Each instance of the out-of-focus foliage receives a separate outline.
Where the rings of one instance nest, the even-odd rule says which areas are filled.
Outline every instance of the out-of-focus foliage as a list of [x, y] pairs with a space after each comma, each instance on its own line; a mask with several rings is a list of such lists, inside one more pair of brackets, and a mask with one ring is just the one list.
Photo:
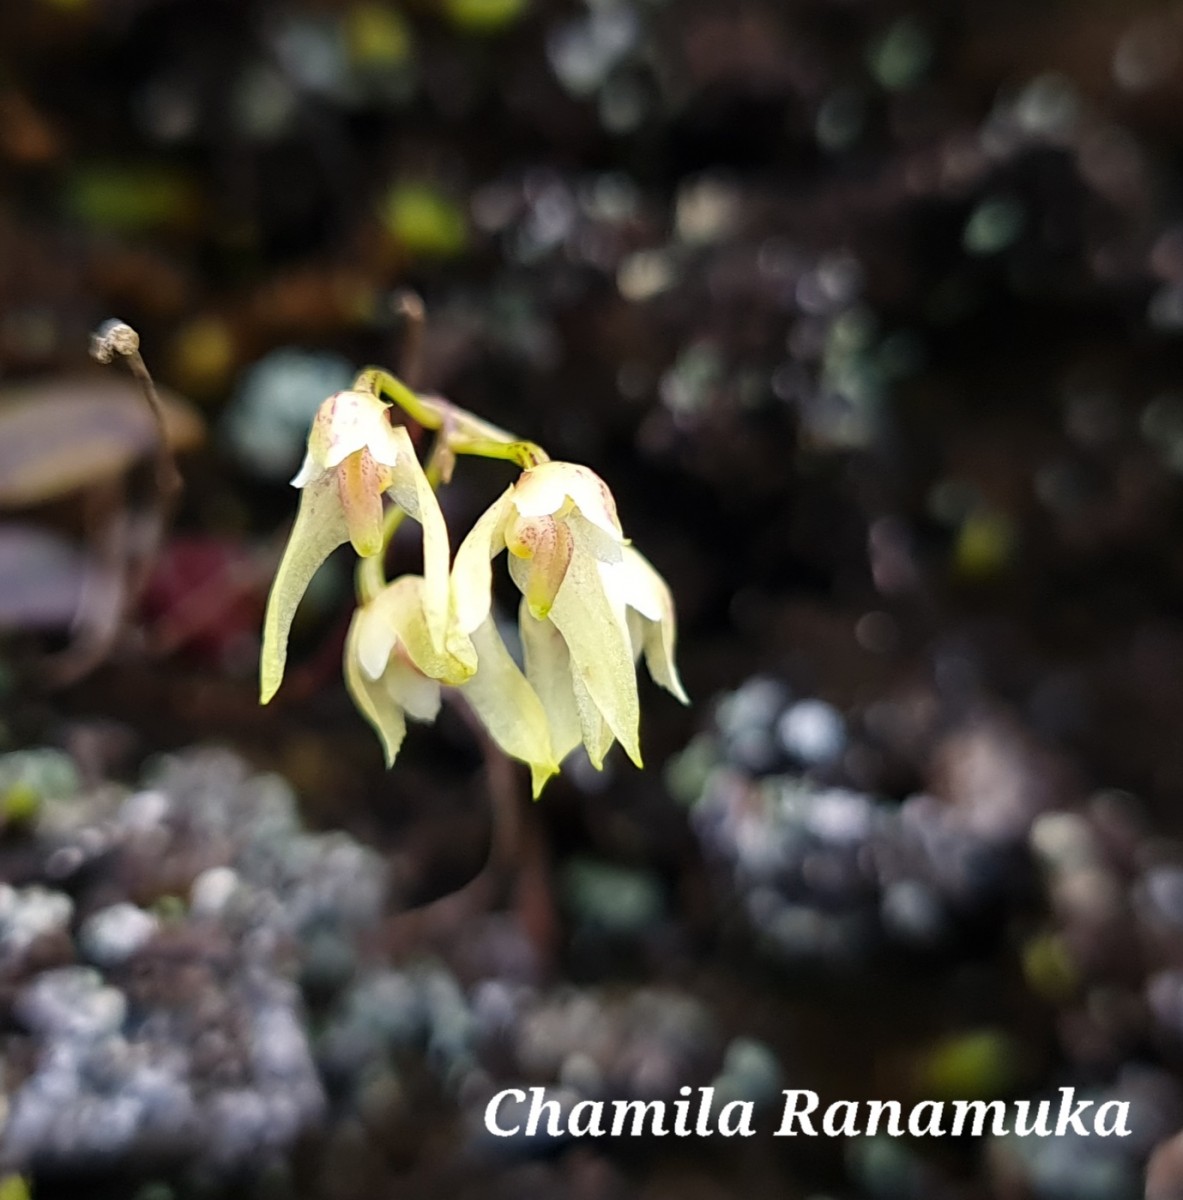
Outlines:
[[[152, 455], [157, 443], [157, 426], [136, 385], [125, 380], [82, 377], [70, 377], [0, 389], [0, 507], [12, 509], [28, 507], [119, 477], [133, 464]], [[191, 407], [174, 395], [163, 399], [168, 440], [175, 450], [192, 449], [204, 436], [204, 424]]]

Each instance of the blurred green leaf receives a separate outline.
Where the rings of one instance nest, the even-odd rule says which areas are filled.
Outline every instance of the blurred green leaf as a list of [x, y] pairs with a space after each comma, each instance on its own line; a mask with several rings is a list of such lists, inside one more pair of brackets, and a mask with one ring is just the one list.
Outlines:
[[467, 221], [464, 212], [454, 201], [432, 186], [424, 183], [403, 183], [393, 188], [387, 197], [383, 213], [387, 227], [398, 242], [414, 256], [445, 258], [455, 257], [465, 250], [468, 239]]
[[479, 34], [494, 33], [516, 22], [529, 7], [528, 0], [442, 0], [443, 12], [453, 25], [464, 32]]
[[199, 193], [192, 181], [180, 172], [157, 166], [126, 166], [99, 163], [79, 167], [72, 174], [66, 186], [65, 203], [68, 213], [78, 220], [97, 228], [125, 233], [164, 228], [183, 229], [192, 226], [200, 207]]

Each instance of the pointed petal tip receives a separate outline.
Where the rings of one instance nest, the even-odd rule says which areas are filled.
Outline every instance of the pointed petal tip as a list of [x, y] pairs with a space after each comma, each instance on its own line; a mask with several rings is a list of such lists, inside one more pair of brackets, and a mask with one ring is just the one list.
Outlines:
[[259, 705], [267, 705], [277, 693], [282, 683], [285, 665], [282, 658], [276, 661], [276, 657], [269, 647], [266, 636], [261, 654], [259, 685]]
[[644, 764], [640, 748], [639, 741], [629, 744], [621, 743], [624, 750], [628, 757], [637, 768], [643, 770]]
[[554, 764], [530, 764], [531, 769], [532, 795], [533, 800], [538, 801], [545, 786], [550, 779], [559, 773], [559, 767]]

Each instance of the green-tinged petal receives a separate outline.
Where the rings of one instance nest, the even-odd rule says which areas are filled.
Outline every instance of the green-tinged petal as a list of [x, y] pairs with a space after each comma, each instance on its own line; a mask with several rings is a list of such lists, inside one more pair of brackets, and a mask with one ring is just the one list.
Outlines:
[[548, 778], [559, 770], [558, 763], [552, 749], [547, 714], [540, 699], [509, 653], [491, 615], [471, 634], [478, 658], [478, 667], [475, 675], [460, 689], [498, 746], [509, 755], [531, 765], [535, 799]]
[[452, 568], [452, 591], [455, 617], [461, 632], [470, 633], [483, 623], [491, 609], [492, 577], [491, 559], [504, 547], [504, 529], [512, 498], [513, 490], [512, 484], [476, 522], [459, 547]]
[[383, 745], [387, 767], [393, 764], [406, 733], [406, 724], [403, 710], [380, 679], [371, 679], [362, 669], [356, 645], [359, 630], [361, 609], [355, 615], [347, 637], [344, 658], [344, 675], [347, 688], [356, 706], [378, 734]]
[[461, 632], [456, 625], [450, 623], [447, 631], [445, 648], [443, 659], [448, 665], [447, 675], [440, 675], [441, 681], [454, 686], [466, 681], [478, 670], [478, 662], [476, 650], [469, 635]]
[[477, 668], [476, 654], [469, 639], [457, 631], [449, 631], [444, 651], [437, 649], [428, 626], [424, 607], [427, 590], [424, 579], [419, 576], [402, 576], [391, 583], [361, 608], [355, 622], [358, 629], [355, 648], [358, 662], [369, 677], [374, 680], [387, 671], [396, 647], [400, 646], [423, 675], [451, 685], [458, 685], [466, 681]]
[[647, 621], [637, 610], [630, 608], [626, 610], [627, 623], [632, 651], [635, 663], [639, 660], [643, 652], [645, 632]]
[[579, 675], [575, 673], [571, 678], [572, 688], [579, 719], [581, 738], [591, 764], [598, 771], [603, 769], [604, 760], [615, 739], [613, 733], [589, 694]]
[[590, 697], [633, 762], [642, 766], [639, 744], [639, 705], [634, 661], [624, 610], [608, 598], [600, 564], [588, 548], [583, 519], [573, 515], [568, 521], [575, 539], [574, 555], [550, 613], [550, 620], [563, 636], [571, 656], [573, 675], [578, 674]]
[[582, 519], [585, 548], [598, 560], [603, 563], [615, 564], [620, 562], [626, 545], [621, 541], [610, 536], [601, 529], [573, 513], [566, 518], [567, 524], [573, 519]]
[[364, 449], [347, 457], [335, 470], [341, 506], [352, 546], [361, 558], [370, 558], [384, 549], [383, 523], [383, 487], [390, 469], [376, 463], [368, 451]]
[[420, 576], [404, 576], [394, 581], [355, 613], [346, 643], [345, 670], [347, 684], [356, 704], [382, 738], [389, 765], [405, 737], [405, 716], [424, 721], [434, 721], [440, 706], [440, 680], [456, 685], [467, 680], [476, 668], [476, 654], [469, 639], [458, 634], [449, 641], [454, 653], [441, 654], [436, 649], [428, 631], [423, 610], [424, 582]]
[[532, 799], [538, 800], [546, 783], [558, 772], [558, 768], [549, 764], [530, 763], [531, 783]]
[[689, 703], [674, 660], [676, 640], [676, 618], [672, 596], [663, 578], [641, 554], [631, 547], [626, 547], [619, 567], [601, 568], [617, 603], [624, 602], [641, 617], [641, 640], [637, 650], [643, 650], [650, 675], [660, 685], [685, 704]]
[[506, 543], [511, 555], [511, 572], [520, 562], [525, 564], [525, 578], [519, 585], [534, 617], [544, 619], [548, 614], [566, 573], [573, 551], [573, 537], [565, 521], [551, 517], [519, 518], [507, 522]]
[[527, 601], [523, 598], [518, 615], [527, 677], [542, 703], [550, 728], [551, 745], [556, 761], [560, 763], [582, 741], [581, 724], [573, 690], [570, 656], [562, 636], [549, 620], [538, 620], [531, 615]]
[[525, 471], [514, 484], [514, 505], [524, 518], [558, 514], [566, 508], [568, 499], [584, 518], [616, 540], [621, 540], [622, 533], [614, 499], [605, 482], [586, 466], [564, 462], [548, 462]]
[[674, 659], [674, 650], [676, 634], [672, 608], [667, 618], [658, 623], [646, 622], [643, 645], [647, 668], [653, 680], [687, 706], [690, 702], [679, 675]]
[[424, 570], [423, 609], [432, 640], [438, 651], [444, 651], [450, 610], [450, 589], [449, 572], [450, 550], [447, 527], [435, 493], [420, 464], [407, 430], [400, 426], [391, 429], [391, 436], [398, 448], [397, 460], [391, 469], [390, 491], [397, 504], [422, 525]]
[[341, 507], [336, 477], [334, 472], [315, 480], [302, 490], [296, 518], [269, 594], [264, 624], [260, 664], [261, 703], [267, 703], [278, 689], [283, 677], [290, 627], [299, 602], [313, 575], [333, 550], [348, 540], [348, 530]]

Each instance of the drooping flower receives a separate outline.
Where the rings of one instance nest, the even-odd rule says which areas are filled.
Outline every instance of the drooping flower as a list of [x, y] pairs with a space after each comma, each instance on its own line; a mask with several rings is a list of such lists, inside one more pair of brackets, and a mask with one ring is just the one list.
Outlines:
[[430, 634], [425, 611], [425, 578], [408, 575], [396, 579], [366, 603], [356, 608], [345, 643], [344, 674], [347, 687], [356, 705], [382, 739], [388, 767], [394, 761], [406, 732], [405, 715], [424, 722], [434, 721], [440, 707], [440, 684], [460, 685], [470, 678], [476, 669], [476, 655], [469, 638], [453, 630], [441, 652]]
[[639, 708], [635, 668], [637, 655], [643, 652], [654, 680], [686, 701], [673, 659], [675, 628], [673, 605], [664, 581], [623, 536], [613, 497], [604, 482], [588, 468], [570, 463], [549, 462], [527, 469], [477, 522], [458, 550], [452, 573], [456, 619], [462, 632], [476, 629], [487, 617], [491, 601], [492, 560], [503, 548], [509, 551], [509, 571], [524, 596], [520, 618], [528, 679], [540, 698], [550, 723], [552, 751], [559, 761], [582, 740], [594, 765], [600, 767], [613, 740], [619, 740], [631, 759], [641, 766], [638, 736]]
[[452, 624], [447, 629], [444, 651], [438, 651], [430, 636], [425, 608], [426, 582], [421, 576], [402, 576], [356, 610], [346, 641], [344, 671], [347, 687], [358, 708], [377, 731], [383, 743], [388, 767], [393, 763], [406, 733], [406, 717], [428, 722], [435, 720], [441, 701], [441, 685], [458, 687], [502, 751], [531, 765], [536, 797], [547, 779], [559, 769], [551, 750], [549, 727], [540, 700], [508, 652], [490, 614], [468, 637]]
[[389, 424], [388, 406], [371, 393], [344, 390], [322, 403], [310, 432], [305, 459], [292, 484], [302, 490], [299, 508], [267, 602], [260, 666], [261, 702], [268, 703], [282, 682], [289, 631], [296, 608], [313, 575], [332, 551], [349, 540], [360, 557], [371, 557], [383, 551], [384, 495], [389, 494], [397, 505], [419, 521], [423, 530], [424, 579], [423, 610], [432, 645], [443, 654], [449, 609], [448, 534], [435, 494], [421, 467], [406, 428]]

